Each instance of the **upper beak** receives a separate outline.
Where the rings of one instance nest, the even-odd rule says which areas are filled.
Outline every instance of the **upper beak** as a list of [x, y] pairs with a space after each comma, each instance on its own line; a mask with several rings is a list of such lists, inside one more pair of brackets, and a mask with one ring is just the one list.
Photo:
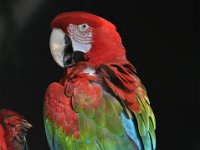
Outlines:
[[64, 67], [63, 59], [65, 44], [65, 33], [60, 29], [56, 29], [58, 28], [54, 29], [53, 29], [51, 34], [49, 43], [50, 47], [50, 51], [54, 59], [59, 66]]
[[61, 29], [55, 28], [57, 29], [53, 29], [50, 38], [50, 50], [53, 57], [57, 64], [62, 67], [67, 67], [73, 65], [72, 54], [73, 53], [72, 44], [70, 37], [65, 34]]
[[65, 45], [63, 53], [63, 61], [64, 67], [74, 66], [72, 65], [74, 65], [73, 56], [72, 58], [73, 52], [72, 43], [70, 37], [67, 35], [66, 34], [64, 38], [65, 40]]

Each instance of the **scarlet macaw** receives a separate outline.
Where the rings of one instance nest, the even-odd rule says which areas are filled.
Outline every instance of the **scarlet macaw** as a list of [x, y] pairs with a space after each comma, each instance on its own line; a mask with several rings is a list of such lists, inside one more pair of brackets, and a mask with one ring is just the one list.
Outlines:
[[144, 86], [136, 75], [136, 71], [133, 65], [126, 59], [125, 50], [120, 37], [114, 25], [108, 21], [96, 15], [85, 12], [66, 12], [55, 17], [51, 23], [52, 31], [50, 39], [50, 50], [53, 57], [57, 64], [66, 69], [64, 75], [59, 82], [54, 82], [49, 85], [46, 91], [44, 109], [44, 121], [47, 138], [51, 150], [143, 150], [152, 150], [156, 148], [156, 139], [155, 132], [156, 124], [154, 115]]
[[25, 136], [27, 131], [31, 126], [31, 124], [26, 121], [23, 116], [20, 115], [10, 110], [5, 109], [1, 109], [0, 112], [0, 150], [28, 150], [28, 149]]

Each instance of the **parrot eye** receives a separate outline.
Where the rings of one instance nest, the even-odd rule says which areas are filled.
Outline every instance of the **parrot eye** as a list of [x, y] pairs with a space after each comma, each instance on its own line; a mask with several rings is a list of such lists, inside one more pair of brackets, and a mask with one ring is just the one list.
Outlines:
[[89, 27], [89, 25], [85, 23], [83, 24], [82, 24], [78, 26], [79, 30], [83, 32], [84, 31], [86, 31]]

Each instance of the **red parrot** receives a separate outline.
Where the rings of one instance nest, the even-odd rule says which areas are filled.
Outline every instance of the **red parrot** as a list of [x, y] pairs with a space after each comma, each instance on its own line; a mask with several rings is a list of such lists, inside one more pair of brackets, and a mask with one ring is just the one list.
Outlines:
[[46, 90], [44, 106], [44, 121], [47, 138], [51, 150], [152, 150], [156, 149], [156, 137], [155, 133], [156, 123], [145, 88], [136, 74], [136, 70], [132, 64], [126, 59], [126, 52], [115, 26], [110, 22], [96, 15], [85, 12], [66, 12], [55, 17], [51, 23], [52, 32], [50, 38], [50, 50], [53, 57], [57, 64], [65, 69], [64, 74], [60, 81], [51, 83]]
[[26, 121], [23, 116], [20, 115], [10, 110], [5, 109], [1, 109], [0, 112], [0, 150], [28, 150], [28, 149], [25, 137], [27, 131], [31, 126], [31, 124]]

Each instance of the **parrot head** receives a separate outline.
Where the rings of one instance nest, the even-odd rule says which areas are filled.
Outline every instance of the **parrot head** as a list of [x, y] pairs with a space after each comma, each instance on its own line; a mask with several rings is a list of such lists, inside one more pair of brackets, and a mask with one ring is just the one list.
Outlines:
[[51, 24], [52, 32], [50, 38], [50, 50], [53, 57], [57, 64], [62, 67], [69, 67], [74, 65], [80, 62], [87, 62], [96, 65], [103, 63], [112, 62], [118, 59], [124, 60], [126, 59], [125, 54], [125, 50], [122, 43], [120, 36], [116, 30], [116, 28], [113, 24], [106, 20], [100, 17], [90, 13], [84, 12], [78, 12], [74, 11], [72, 12], [67, 12], [60, 14], [54, 18]]

